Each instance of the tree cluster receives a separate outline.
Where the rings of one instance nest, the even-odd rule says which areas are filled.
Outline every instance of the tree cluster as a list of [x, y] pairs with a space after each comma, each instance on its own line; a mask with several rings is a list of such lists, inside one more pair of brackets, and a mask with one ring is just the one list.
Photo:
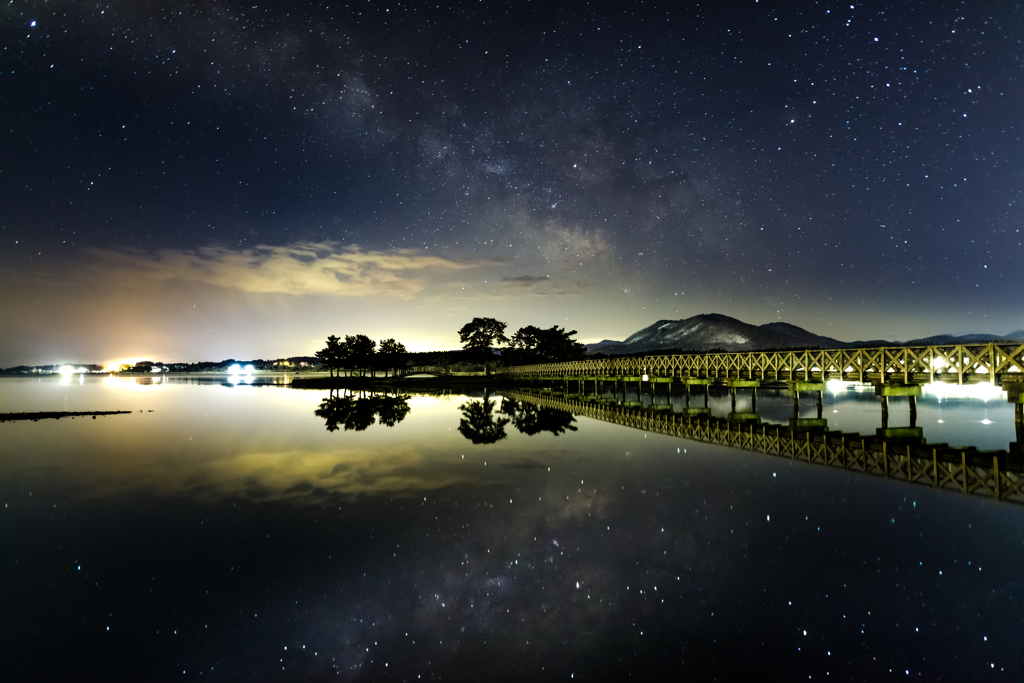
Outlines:
[[480, 353], [485, 363], [493, 356], [492, 348], [499, 344], [507, 344], [507, 348], [502, 351], [505, 364], [523, 364], [557, 362], [579, 360], [584, 357], [586, 347], [572, 338], [578, 332], [574, 330], [568, 331], [556, 325], [544, 330], [530, 324], [521, 328], [509, 338], [503, 334], [508, 324], [491, 318], [474, 318], [471, 322], [463, 326], [459, 331], [460, 340], [467, 351], [475, 351]]
[[386, 378], [389, 369], [393, 372], [405, 365], [406, 347], [392, 338], [383, 340], [379, 344], [365, 335], [346, 335], [343, 342], [339, 337], [332, 335], [327, 338], [326, 347], [315, 354], [322, 366], [327, 369], [332, 377], [344, 370], [351, 374], [365, 376], [367, 372], [374, 373], [379, 370], [383, 370]]

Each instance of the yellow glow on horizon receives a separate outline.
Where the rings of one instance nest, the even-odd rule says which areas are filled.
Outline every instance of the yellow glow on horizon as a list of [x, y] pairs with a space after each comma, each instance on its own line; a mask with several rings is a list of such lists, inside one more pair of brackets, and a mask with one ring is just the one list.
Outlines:
[[148, 356], [140, 356], [136, 357], [105, 361], [103, 365], [103, 372], [115, 372], [119, 371], [121, 365], [129, 365], [133, 366], [137, 363], [143, 361], [152, 360], [152, 358]]

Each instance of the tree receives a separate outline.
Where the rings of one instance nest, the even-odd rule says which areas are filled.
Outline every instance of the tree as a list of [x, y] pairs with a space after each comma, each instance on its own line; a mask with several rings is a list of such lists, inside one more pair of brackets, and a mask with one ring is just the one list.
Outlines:
[[585, 345], [575, 341], [571, 336], [577, 334], [576, 330], [568, 331], [555, 325], [548, 329], [542, 329], [529, 325], [520, 329], [513, 335], [510, 343], [515, 361], [520, 363], [537, 362], [558, 362], [582, 359], [586, 349]]
[[458, 332], [464, 349], [479, 351], [486, 365], [491, 355], [491, 347], [499, 343], [508, 343], [508, 338], [503, 334], [507, 324], [492, 318], [474, 318], [471, 322], [464, 325]]
[[354, 336], [346, 335], [344, 347], [345, 345], [347, 352], [347, 367], [351, 370], [359, 370], [365, 377], [365, 371], [372, 367], [376, 345], [375, 341], [364, 335], [356, 335]]
[[322, 365], [328, 369], [331, 377], [333, 377], [335, 370], [341, 368], [343, 359], [342, 354], [343, 349], [338, 336], [330, 335], [327, 339], [327, 344], [325, 348], [315, 353], [316, 358], [320, 361]]
[[379, 364], [385, 372], [385, 377], [387, 377], [387, 370], [390, 369], [394, 370], [403, 365], [408, 351], [404, 345], [392, 338], [383, 340], [380, 342], [378, 354]]

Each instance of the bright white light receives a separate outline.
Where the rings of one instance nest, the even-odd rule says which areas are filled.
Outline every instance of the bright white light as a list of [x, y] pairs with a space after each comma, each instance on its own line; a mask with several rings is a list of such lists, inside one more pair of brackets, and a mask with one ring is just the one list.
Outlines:
[[163, 370], [159, 366], [155, 366], [151, 368], [151, 373], [158, 373], [162, 371]]
[[826, 389], [829, 393], [836, 394], [846, 392], [851, 388], [855, 388], [858, 383], [845, 381], [835, 379], [831, 379], [826, 382]]
[[228, 370], [230, 374], [235, 375], [241, 374], [242, 370], [241, 366], [237, 363], [229, 366]]
[[247, 374], [252, 374], [255, 370], [254, 366], [251, 364], [246, 364], [244, 369]]
[[987, 425], [992, 424], [992, 421], [988, 419], [985, 419], [981, 421], [981, 423]]
[[69, 376], [75, 373], [76, 369], [71, 366], [65, 364], [58, 369], [59, 374], [65, 376]]
[[931, 360], [930, 364], [934, 371], [939, 371], [946, 367], [947, 362], [944, 358], [940, 357], [936, 357]]
[[989, 383], [984, 383], [968, 385], [958, 385], [949, 383], [936, 382], [923, 385], [922, 390], [923, 394], [936, 397], [941, 400], [951, 398], [964, 398], [979, 399], [983, 401], [996, 400], [1002, 398], [1003, 392], [1001, 388]]

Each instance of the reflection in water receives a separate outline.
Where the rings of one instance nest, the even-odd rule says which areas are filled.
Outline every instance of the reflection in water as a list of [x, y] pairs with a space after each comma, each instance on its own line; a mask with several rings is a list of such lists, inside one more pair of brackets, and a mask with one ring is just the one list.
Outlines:
[[[536, 411], [505, 391], [501, 397], [408, 398], [404, 420], [375, 409], [373, 424], [402, 421], [398, 428], [328, 433], [315, 410], [335, 411], [342, 398], [307, 391], [188, 385], [114, 387], [87, 379], [84, 385], [0, 381], [0, 409], [135, 409], [120, 420], [0, 423], [0, 538], [4, 554], [0, 655], [6, 680], [498, 680], [750, 680], [770, 669], [778, 680], [883, 680], [895, 672], [919, 680], [1022, 680], [1020, 570], [1024, 563], [1024, 508], [861, 476], [655, 433], [690, 424], [696, 438], [743, 448], [781, 443], [789, 428], [674, 415], [669, 411], [543, 399]], [[818, 433], [786, 446], [812, 462], [835, 461], [835, 434]], [[896, 477], [921, 477], [918, 463], [872, 450], [866, 464]], [[471, 456], [459, 420], [508, 435]], [[641, 432], [596, 419], [611, 412]], [[790, 401], [779, 400], [780, 421], [788, 420]], [[711, 407], [723, 413], [730, 400], [725, 396]], [[855, 448], [848, 461], [866, 462]]]
[[576, 421], [571, 412], [555, 408], [541, 406], [535, 403], [506, 397], [502, 400], [501, 413], [509, 416], [514, 427], [521, 433], [532, 436], [544, 432], [549, 432], [557, 436], [568, 431], [577, 431], [577, 427], [571, 424]]
[[520, 433], [531, 436], [546, 432], [557, 436], [568, 431], [577, 431], [577, 427], [573, 425], [575, 418], [571, 412], [547, 406], [541, 406], [531, 402], [507, 397], [503, 398], [499, 412], [503, 417], [498, 417], [494, 414], [495, 402], [486, 395], [482, 400], [472, 400], [462, 404], [459, 408], [463, 416], [459, 424], [459, 432], [474, 444], [493, 444], [508, 437], [504, 428], [510, 423]]
[[315, 415], [324, 419], [327, 431], [332, 432], [337, 430], [340, 424], [347, 431], [364, 431], [376, 422], [388, 427], [394, 427], [410, 413], [409, 396], [405, 395], [390, 396], [386, 395], [356, 396], [348, 394], [337, 395], [332, 391], [330, 395], [322, 401], [318, 408], [314, 411]]
[[732, 413], [724, 419], [704, 414], [678, 414], [635, 405], [618, 406], [511, 390], [509, 399], [554, 409], [569, 410], [584, 416], [650, 432], [763, 453], [887, 478], [1017, 502], [1024, 503], [1024, 465], [1017, 450], [980, 452], [974, 447], [950, 447], [946, 444], [928, 444], [920, 427], [887, 428], [887, 415], [883, 412], [883, 426], [872, 435], [828, 431], [826, 421], [821, 419], [819, 402], [817, 419], [791, 418], [788, 428], [763, 424], [755, 413]]
[[474, 444], [492, 444], [506, 438], [505, 427], [511, 420], [503, 417], [496, 418], [493, 413], [496, 403], [485, 394], [483, 400], [470, 401], [460, 405], [459, 409], [463, 416], [459, 423], [459, 432]]

